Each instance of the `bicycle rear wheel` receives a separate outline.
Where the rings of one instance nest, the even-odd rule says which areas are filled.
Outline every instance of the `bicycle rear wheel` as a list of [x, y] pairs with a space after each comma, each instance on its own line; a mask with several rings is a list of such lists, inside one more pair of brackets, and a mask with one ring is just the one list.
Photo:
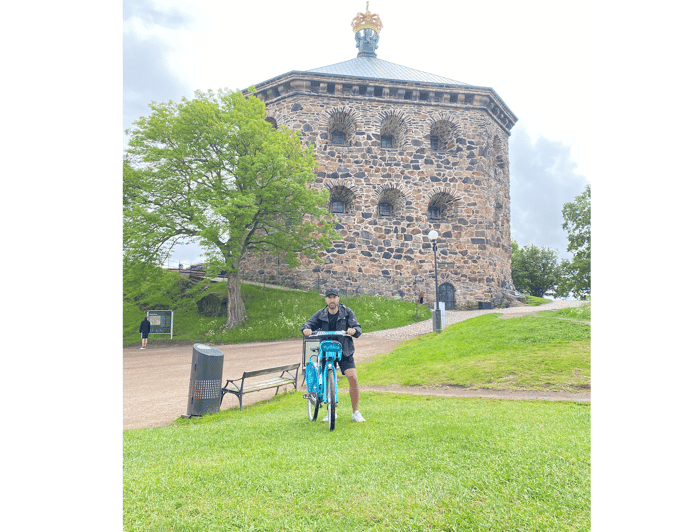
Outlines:
[[310, 361], [306, 368], [306, 382], [308, 401], [308, 416], [310, 421], [315, 421], [317, 418], [319, 408], [321, 401], [319, 391], [319, 378], [317, 369], [313, 363]]
[[327, 373], [327, 384], [326, 382], [327, 389], [328, 420], [329, 430], [333, 431], [335, 427], [336, 405], [336, 375], [334, 366], [329, 366]]
[[313, 392], [309, 394], [308, 403], [308, 416], [310, 421], [316, 421], [319, 409], [320, 403], [317, 392]]

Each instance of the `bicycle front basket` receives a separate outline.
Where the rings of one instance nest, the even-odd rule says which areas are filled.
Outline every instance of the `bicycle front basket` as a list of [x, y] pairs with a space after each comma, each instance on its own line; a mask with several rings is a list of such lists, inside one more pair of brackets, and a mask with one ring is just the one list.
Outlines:
[[319, 392], [319, 381], [317, 369], [313, 363], [309, 363], [306, 367], [306, 384], [307, 392], [312, 393], [314, 392], [317, 393]]
[[342, 345], [336, 341], [332, 340], [330, 341], [325, 341], [321, 342], [320, 346], [324, 359], [329, 356], [327, 355], [334, 356], [335, 360], [341, 360], [342, 356]]

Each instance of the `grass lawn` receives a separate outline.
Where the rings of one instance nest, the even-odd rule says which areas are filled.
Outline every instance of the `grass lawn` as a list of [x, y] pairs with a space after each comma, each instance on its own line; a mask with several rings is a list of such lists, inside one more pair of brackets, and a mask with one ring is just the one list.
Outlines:
[[392, 352], [360, 365], [359, 374], [361, 384], [418, 386], [459, 385], [474, 388], [526, 390], [560, 390], [576, 392], [589, 389], [591, 381], [590, 346], [590, 326], [583, 322], [587, 317], [585, 310], [567, 309], [561, 311], [541, 312], [536, 317], [528, 316], [501, 320], [500, 314], [488, 314], [452, 325], [439, 334], [432, 333], [403, 342]]
[[[171, 427], [123, 431], [123, 525], [125, 531], [344, 531], [589, 531], [591, 526], [590, 404], [581, 402], [521, 401], [453, 398], [361, 392], [360, 409], [367, 423], [350, 422], [350, 402], [343, 378], [336, 430], [330, 433], [325, 423], [309, 421], [302, 391], [283, 394], [240, 411], [237, 407], [195, 420], [178, 420]], [[432, 333], [401, 344], [397, 349], [358, 366], [360, 383], [424, 386], [447, 384], [489, 388], [580, 390], [590, 387], [590, 308], [585, 307], [501, 320], [497, 314], [488, 314], [450, 326], [441, 334]], [[372, 311], [377, 324], [390, 321], [378, 300], [359, 299], [375, 308], [355, 309], [360, 320]], [[261, 293], [250, 298], [252, 320], [259, 302], [276, 295]], [[403, 306], [405, 319], [412, 319], [412, 311]], [[308, 304], [319, 308], [315, 294]], [[277, 300], [265, 304], [275, 311]]]
[[525, 295], [527, 301], [526, 302], [528, 306], [538, 306], [554, 301], [552, 300], [547, 298], [543, 298], [529, 295]]
[[336, 430], [330, 434], [325, 423], [308, 421], [302, 393], [296, 391], [244, 409], [232, 409], [198, 420], [184, 420], [168, 428], [124, 431], [124, 529], [128, 531], [360, 531], [444, 530], [485, 531], [582, 531], [590, 529], [590, 405], [581, 403], [468, 399], [411, 396], [363, 392], [360, 406], [368, 422], [360, 424], [349, 421], [349, 396], [342, 391]]

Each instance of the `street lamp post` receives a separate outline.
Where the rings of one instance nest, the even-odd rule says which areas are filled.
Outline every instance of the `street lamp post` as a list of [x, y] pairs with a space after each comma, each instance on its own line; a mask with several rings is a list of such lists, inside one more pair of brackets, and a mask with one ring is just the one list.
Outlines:
[[438, 279], [437, 260], [437, 243], [438, 233], [434, 230], [429, 232], [428, 236], [431, 241], [433, 246], [434, 258], [435, 284], [435, 295], [433, 328], [436, 333], [441, 333], [442, 324], [441, 315], [441, 311], [439, 301]]

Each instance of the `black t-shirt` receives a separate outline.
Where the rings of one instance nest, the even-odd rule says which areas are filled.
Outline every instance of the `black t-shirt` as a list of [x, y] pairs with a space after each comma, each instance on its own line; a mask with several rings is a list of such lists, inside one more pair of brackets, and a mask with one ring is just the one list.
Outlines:
[[328, 328], [329, 331], [334, 331], [338, 330], [336, 328], [337, 320], [339, 312], [332, 314], [328, 312], [329, 323]]

